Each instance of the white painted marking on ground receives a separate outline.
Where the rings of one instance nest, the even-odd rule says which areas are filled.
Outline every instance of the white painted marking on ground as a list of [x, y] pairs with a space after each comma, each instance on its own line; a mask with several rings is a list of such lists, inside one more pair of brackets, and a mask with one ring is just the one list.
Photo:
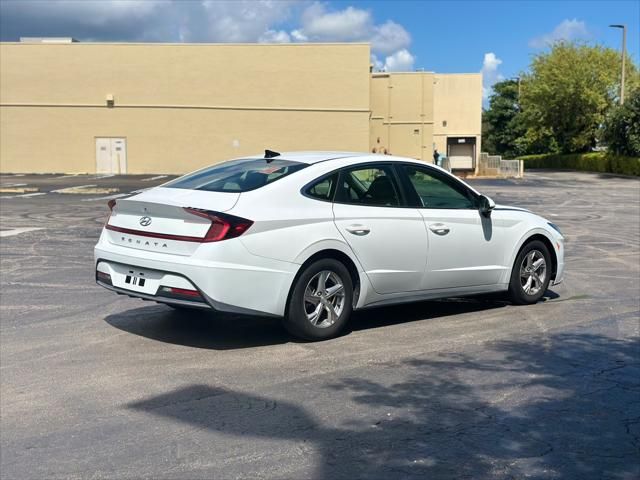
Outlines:
[[95, 176], [96, 179], [100, 179], [113, 177], [116, 175], [114, 174], [99, 174]]
[[14, 187], [18, 187], [27, 186], [27, 184], [25, 183], [18, 183], [16, 184], [4, 184], [0, 185], [0, 187], [7, 187], [5, 188]]
[[80, 186], [76, 186], [68, 187], [61, 189], [53, 190], [49, 193], [63, 193], [68, 191], [72, 191], [77, 189], [98, 187], [96, 186], [98, 185], [82, 185]]
[[45, 195], [48, 193], [46, 192], [34, 192], [36, 193], [31, 193], [18, 195], [15, 197], [31, 197]]
[[0, 232], [0, 237], [7, 237], [17, 235], [32, 231], [41, 230], [44, 228], [35, 228], [31, 227], [33, 228], [17, 228], [9, 230], [1, 231]]
[[23, 194], [17, 195], [5, 196], [1, 196], [0, 198], [3, 199], [18, 198], [31, 197], [45, 195], [48, 193], [46, 192], [37, 192], [33, 193]]
[[78, 176], [80, 174], [71, 174], [69, 175], [64, 175], [56, 177], [53, 177], [53, 179], [71, 178], [74, 177]]
[[158, 180], [164, 178], [165, 178], [169, 175], [162, 175], [153, 177], [149, 178], [143, 179], [140, 181], [151, 181]]
[[550, 213], [549, 215], [552, 216], [559, 216], [559, 214]]
[[129, 195], [128, 193], [119, 193], [121, 194], [117, 194], [106, 196], [94, 198], [83, 199], [80, 201], [93, 201], [106, 200], [118, 198]]

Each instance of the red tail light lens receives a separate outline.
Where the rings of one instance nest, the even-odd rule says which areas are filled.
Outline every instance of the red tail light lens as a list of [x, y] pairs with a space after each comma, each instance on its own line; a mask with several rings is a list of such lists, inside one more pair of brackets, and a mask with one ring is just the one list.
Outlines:
[[211, 225], [205, 236], [201, 242], [215, 242], [237, 237], [246, 232], [252, 225], [254, 221], [235, 216], [206, 210], [187, 207], [183, 210], [191, 214], [205, 218], [211, 221]]
[[105, 226], [108, 226], [109, 222], [110, 219], [113, 213], [113, 210], [116, 204], [116, 200], [114, 199], [112, 199], [107, 202], [107, 206], [109, 207], [109, 214], [106, 219]]

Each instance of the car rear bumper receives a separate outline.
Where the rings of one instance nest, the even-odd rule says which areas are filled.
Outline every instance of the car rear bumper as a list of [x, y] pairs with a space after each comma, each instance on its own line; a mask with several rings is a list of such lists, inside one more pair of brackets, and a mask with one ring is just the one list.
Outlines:
[[[250, 254], [239, 242], [229, 241], [224, 247], [212, 252], [214, 246], [208, 245], [191, 257], [144, 252], [111, 244], [103, 237], [95, 248], [96, 283], [119, 294], [163, 303], [239, 314], [283, 316], [289, 289], [299, 265], [268, 259]], [[165, 292], [166, 288], [200, 293], [196, 298], [169, 298]], [[127, 275], [145, 278], [146, 282], [143, 286], [124, 283]], [[108, 274], [111, 282], [98, 278], [99, 272]], [[220, 260], [221, 250], [225, 261]]]

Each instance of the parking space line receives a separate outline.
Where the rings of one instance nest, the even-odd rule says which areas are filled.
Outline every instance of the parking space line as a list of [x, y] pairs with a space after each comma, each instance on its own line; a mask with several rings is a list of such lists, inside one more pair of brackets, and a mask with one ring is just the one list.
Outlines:
[[159, 179], [165, 178], [169, 175], [161, 175], [153, 177], [140, 180], [145, 182], [148, 181], [160, 180]]
[[106, 200], [118, 198], [130, 195], [129, 193], [118, 193], [120, 194], [108, 195], [110, 196], [105, 196], [94, 198], [83, 199], [80, 201], [93, 201]]
[[34, 192], [36, 193], [31, 193], [15, 195], [5, 196], [0, 196], [0, 199], [21, 198], [28, 197], [33, 197], [38, 196], [45, 195], [49, 192]]
[[6, 237], [18, 235], [24, 233], [38, 230], [42, 230], [44, 228], [39, 227], [37, 228], [33, 227], [29, 228], [25, 227], [26, 228], [17, 228], [9, 230], [0, 231], [0, 237]]
[[75, 186], [63, 188], [61, 189], [53, 190], [49, 193], [63, 193], [80, 189], [97, 187], [97, 185], [83, 185], [79, 186]]

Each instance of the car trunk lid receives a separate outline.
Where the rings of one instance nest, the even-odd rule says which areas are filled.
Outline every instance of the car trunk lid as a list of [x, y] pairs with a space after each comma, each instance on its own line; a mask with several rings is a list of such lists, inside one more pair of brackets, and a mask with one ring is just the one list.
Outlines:
[[240, 194], [164, 188], [154, 188], [131, 197], [117, 200], [106, 226], [108, 239], [111, 243], [128, 248], [179, 255], [191, 255], [198, 247], [211, 226], [211, 220], [188, 212], [186, 208], [223, 212], [230, 210], [237, 202]]

